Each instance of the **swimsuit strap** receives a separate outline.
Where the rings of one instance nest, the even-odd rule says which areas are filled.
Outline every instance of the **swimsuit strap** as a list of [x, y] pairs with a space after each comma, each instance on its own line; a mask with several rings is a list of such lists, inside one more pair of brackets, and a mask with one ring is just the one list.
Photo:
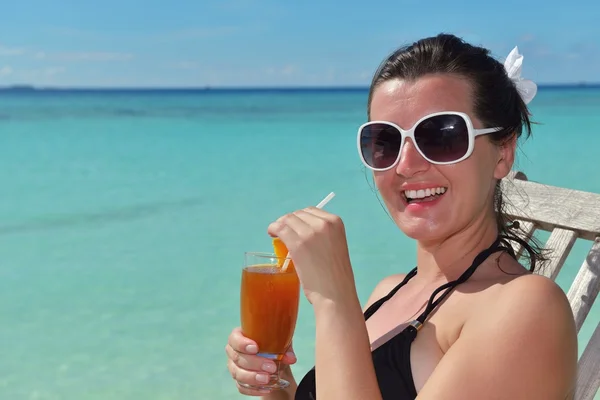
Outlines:
[[389, 292], [387, 296], [385, 296], [385, 301], [389, 300], [393, 295], [411, 279], [417, 274], [417, 267], [415, 267], [406, 275], [402, 282]]
[[371, 317], [381, 306], [381, 305], [387, 301], [402, 287], [411, 279], [416, 275], [417, 271], [417, 266], [409, 272], [401, 282], [397, 285], [385, 296], [373, 303], [364, 313], [365, 320]]
[[[491, 246], [481, 252], [477, 255], [469, 268], [457, 279], [447, 283], [437, 288], [430, 297], [425, 311], [415, 320], [410, 323], [411, 327], [418, 331], [429, 315], [450, 293], [458, 285], [467, 281], [475, 271], [490, 255], [499, 251], [508, 251], [513, 255], [504, 242], [502, 237], [498, 237]], [[434, 298], [442, 291], [444, 291], [438, 299]]]

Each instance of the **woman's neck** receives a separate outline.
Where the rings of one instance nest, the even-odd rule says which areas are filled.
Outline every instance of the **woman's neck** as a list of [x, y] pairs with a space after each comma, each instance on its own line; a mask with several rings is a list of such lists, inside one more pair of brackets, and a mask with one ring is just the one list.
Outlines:
[[494, 216], [484, 215], [479, 219], [474, 221], [462, 230], [449, 237], [439, 241], [431, 242], [417, 242], [417, 255], [418, 275], [423, 279], [430, 282], [439, 280], [450, 281], [457, 279], [471, 264], [476, 256], [491, 245], [498, 236], [498, 229]]

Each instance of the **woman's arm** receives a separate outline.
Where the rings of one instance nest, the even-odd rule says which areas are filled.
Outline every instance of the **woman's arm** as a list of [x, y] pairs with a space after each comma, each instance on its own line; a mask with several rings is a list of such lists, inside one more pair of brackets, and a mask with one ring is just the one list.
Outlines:
[[[363, 308], [365, 310], [376, 301], [383, 297], [399, 283], [403, 279], [405, 275], [401, 274], [390, 276], [384, 279], [376, 286]], [[282, 370], [282, 378], [288, 380], [291, 386], [284, 390], [276, 391], [268, 395], [262, 397], [263, 400], [293, 400], [297, 389], [297, 384], [292, 374], [290, 366], [286, 366], [284, 370]], [[324, 313], [319, 313], [319, 317], [324, 317], [327, 321], [326, 312]], [[364, 325], [364, 320], [361, 313], [361, 320]], [[369, 357], [371, 357], [370, 350], [369, 351]], [[339, 364], [339, 359], [335, 361]], [[326, 331], [324, 335], [328, 335]]]
[[350, 300], [337, 302], [327, 301], [313, 304], [315, 312], [317, 332], [316, 341], [316, 364], [317, 398], [334, 399], [381, 399], [380, 393], [373, 366], [371, 349], [363, 312], [374, 303], [389, 293], [406, 275], [397, 274], [385, 278], [377, 285], [369, 297], [362, 310], [355, 292], [350, 295]]
[[317, 398], [331, 400], [339, 399], [350, 400], [380, 400], [381, 396], [373, 365], [369, 340], [364, 318], [356, 292], [355, 292], [342, 301], [335, 301], [326, 299], [313, 303], [316, 320], [316, 382]]
[[541, 276], [530, 275], [516, 279], [504, 287], [496, 302], [485, 310], [485, 315], [480, 315], [465, 324], [459, 337], [442, 359], [419, 393], [418, 400], [508, 399], [515, 400], [563, 400], [573, 395], [577, 363], [577, 337], [571, 308], [562, 290], [552, 281]]
[[268, 231], [271, 236], [278, 237], [284, 242], [293, 260], [306, 297], [313, 306], [316, 319], [316, 382], [317, 397], [325, 400], [343, 399], [380, 400], [381, 396], [374, 370], [368, 335], [363, 315], [356, 291], [352, 267], [350, 262], [344, 225], [340, 217], [314, 207], [310, 207], [284, 216], [269, 225]]

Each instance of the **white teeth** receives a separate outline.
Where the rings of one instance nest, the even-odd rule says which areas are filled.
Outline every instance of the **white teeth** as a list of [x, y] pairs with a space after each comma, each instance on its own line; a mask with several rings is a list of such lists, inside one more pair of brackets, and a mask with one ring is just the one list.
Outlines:
[[416, 190], [408, 190], [404, 191], [404, 193], [407, 199], [419, 199], [427, 197], [438, 194], [442, 194], [446, 192], [446, 188], [442, 187], [437, 187], [435, 188], [431, 188]]

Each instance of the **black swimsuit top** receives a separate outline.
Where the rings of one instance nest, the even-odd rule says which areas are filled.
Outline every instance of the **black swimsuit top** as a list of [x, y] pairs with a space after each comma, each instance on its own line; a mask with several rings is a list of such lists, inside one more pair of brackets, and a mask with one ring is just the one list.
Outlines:
[[[499, 237], [489, 248], [483, 251], [476, 256], [471, 266], [456, 280], [445, 284], [437, 288], [430, 297], [425, 310], [417, 319], [410, 322], [406, 328], [373, 351], [372, 357], [376, 375], [383, 400], [393, 399], [398, 400], [413, 400], [418, 396], [413, 380], [410, 359], [410, 351], [411, 345], [421, 327], [431, 313], [446, 297], [456, 286], [467, 281], [481, 263], [494, 253], [500, 251], [506, 251], [514, 258], [514, 254], [511, 247]], [[314, 366], [304, 377], [298, 386], [295, 396], [295, 400], [316, 400], [315, 370]], [[370, 317], [406, 283], [418, 273], [416, 267], [407, 274], [403, 281], [384, 297], [372, 304], [364, 313], [365, 321]], [[435, 298], [440, 292], [444, 292], [437, 299]]]

